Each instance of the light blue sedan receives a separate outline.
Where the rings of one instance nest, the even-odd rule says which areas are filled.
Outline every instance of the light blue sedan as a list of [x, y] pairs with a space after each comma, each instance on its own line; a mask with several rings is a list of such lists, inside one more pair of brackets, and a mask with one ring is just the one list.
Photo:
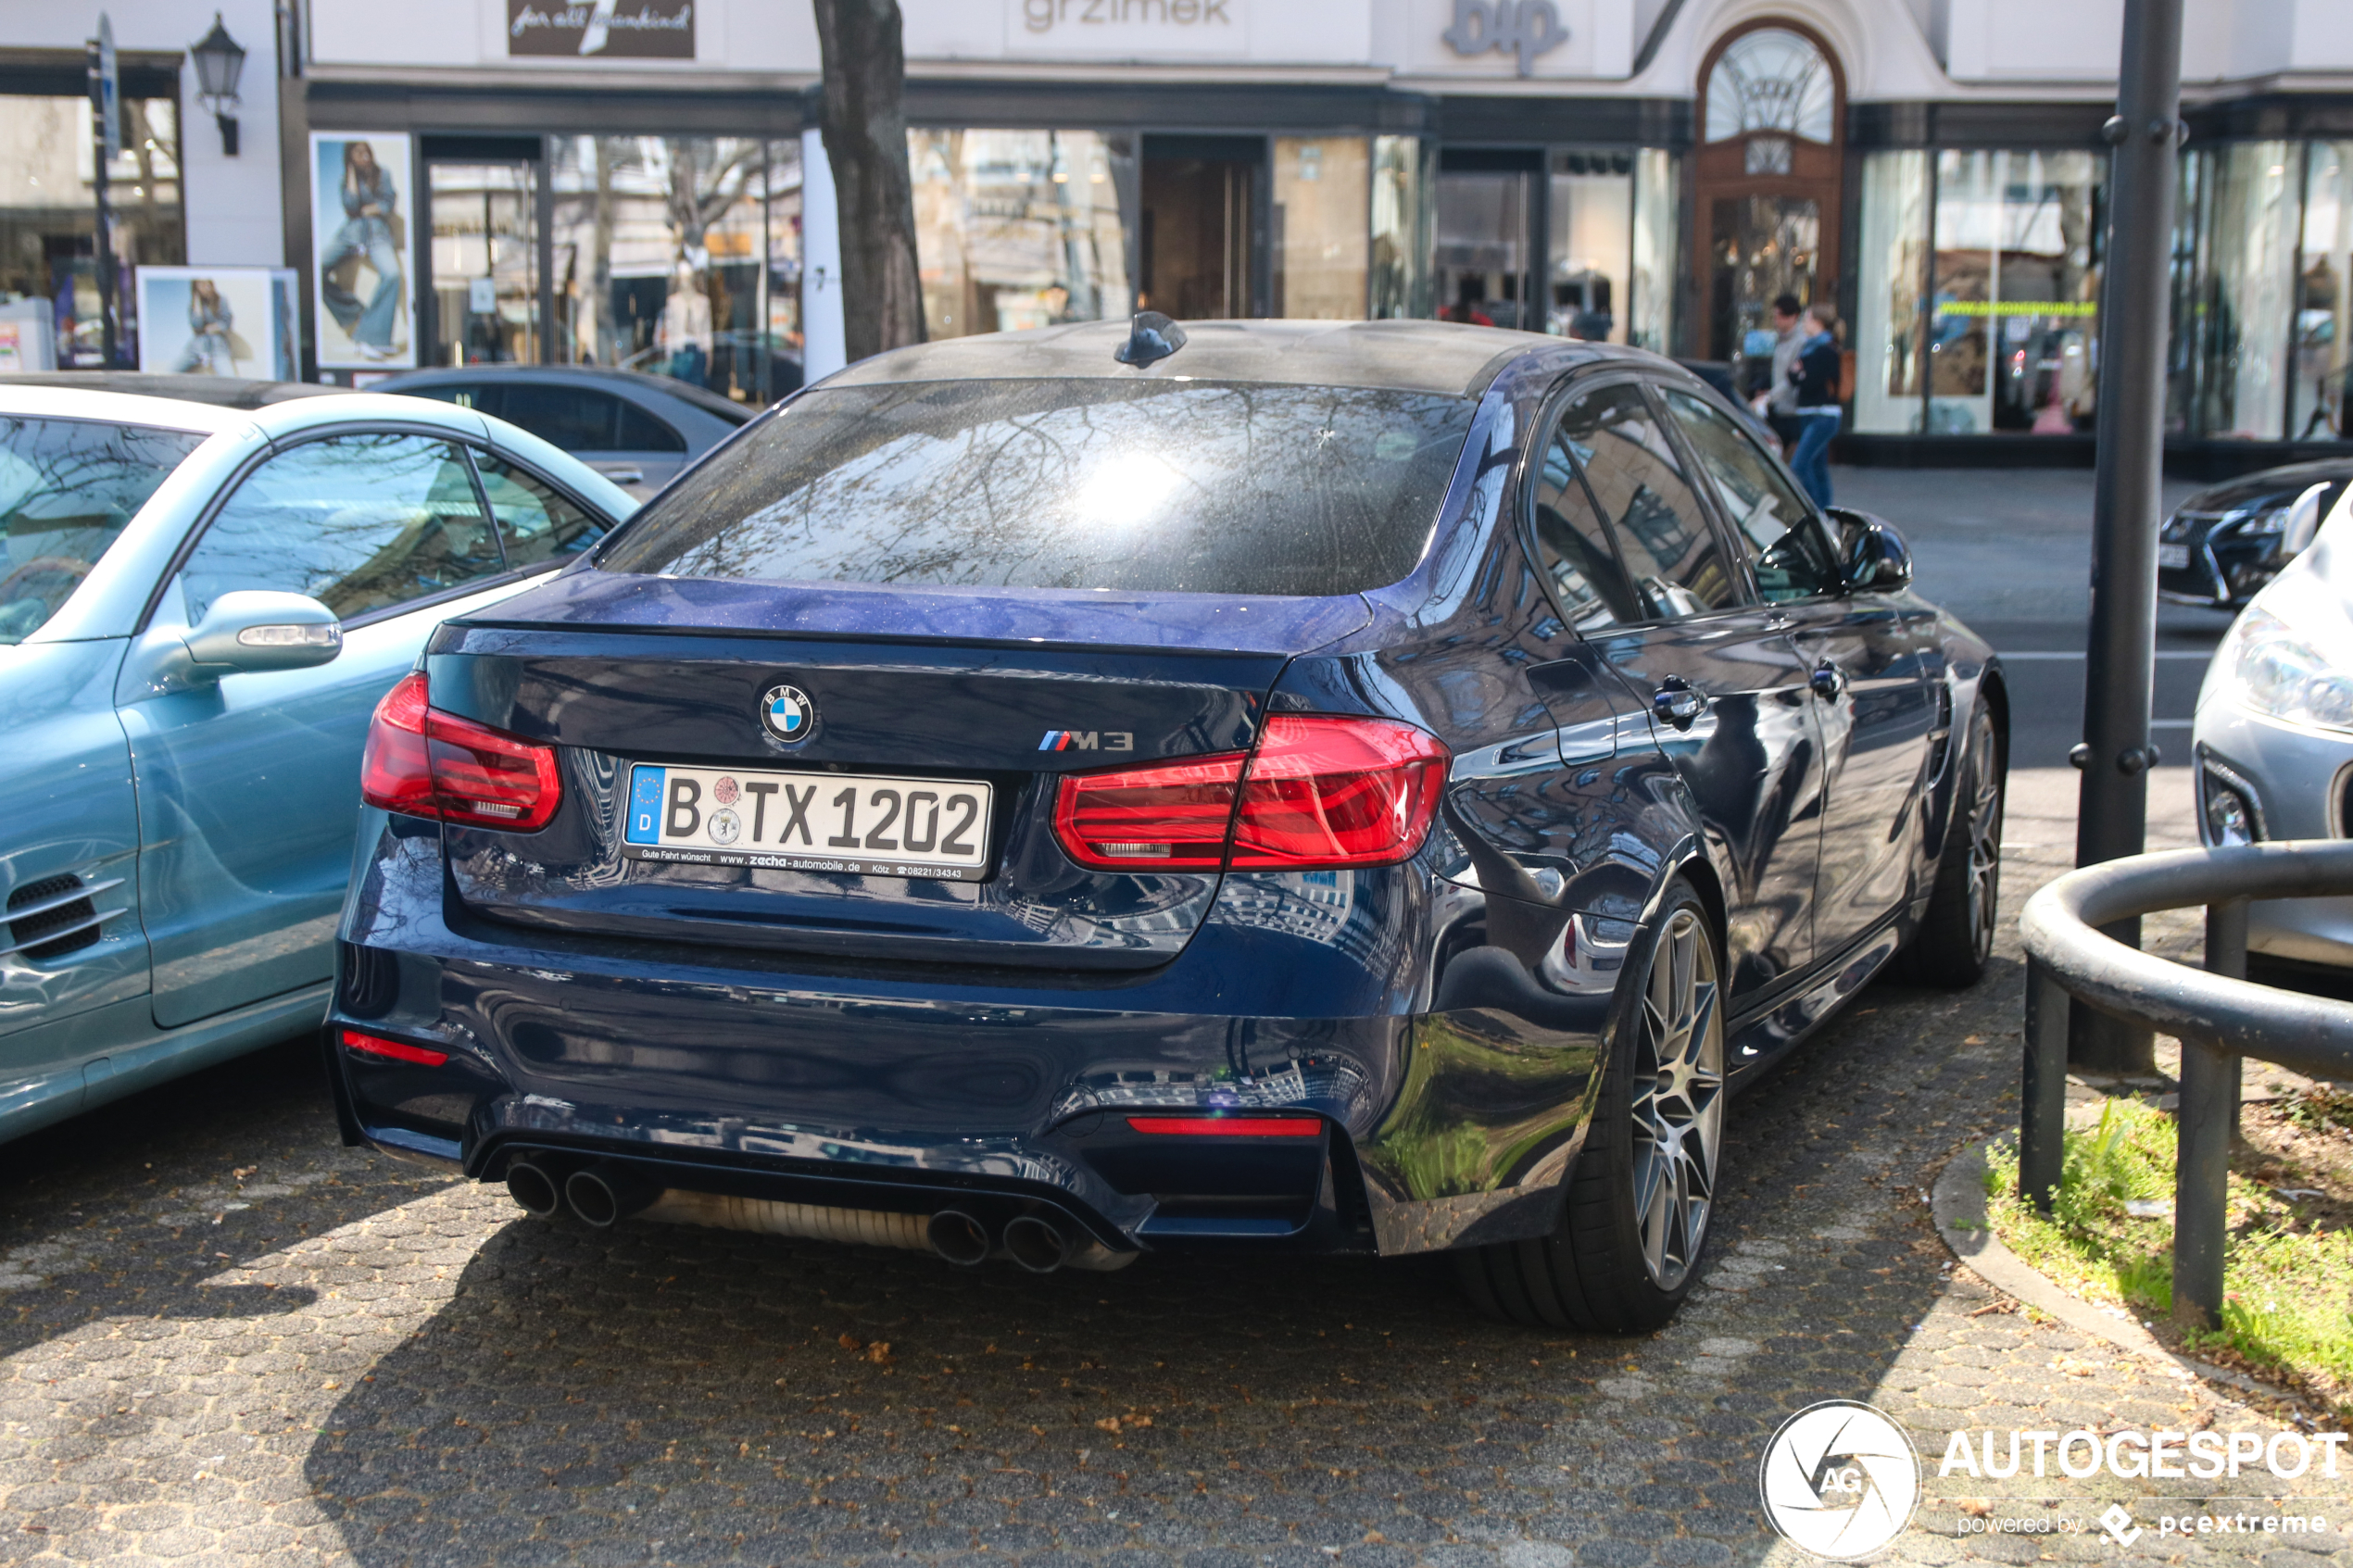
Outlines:
[[323, 1019], [357, 817], [360, 753], [372, 708], [411, 666], [434, 625], [509, 596], [597, 541], [636, 505], [617, 486], [537, 437], [467, 408], [389, 395], [308, 397], [251, 410], [50, 385], [0, 388], [0, 1138], [12, 1137], [136, 1089], [296, 1033]]

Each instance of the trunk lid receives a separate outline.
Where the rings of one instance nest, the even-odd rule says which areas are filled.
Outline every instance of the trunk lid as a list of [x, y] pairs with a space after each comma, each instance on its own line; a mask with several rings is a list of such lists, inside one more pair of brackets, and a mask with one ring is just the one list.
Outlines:
[[[433, 706], [558, 748], [565, 801], [548, 827], [529, 835], [453, 824], [445, 830], [456, 896], [468, 913], [583, 939], [697, 943], [861, 960], [1120, 970], [1166, 963], [1180, 951], [1214, 901], [1218, 872], [1082, 868], [1062, 852], [1052, 829], [1055, 791], [1063, 773], [1238, 751], [1252, 744], [1269, 691], [1290, 656], [1342, 636], [1370, 620], [1363, 600], [818, 587], [581, 573], [562, 577], [485, 619], [442, 628], [426, 658]], [[972, 867], [898, 875], [889, 851], [921, 840], [879, 835], [883, 789], [891, 817], [927, 809], [971, 795], [965, 816], [984, 834]], [[694, 798], [664, 825], [693, 830], [675, 845], [646, 843], [648, 791], [652, 779]], [[735, 809], [728, 849], [711, 842], [721, 797]], [[790, 732], [768, 711], [806, 710]]]

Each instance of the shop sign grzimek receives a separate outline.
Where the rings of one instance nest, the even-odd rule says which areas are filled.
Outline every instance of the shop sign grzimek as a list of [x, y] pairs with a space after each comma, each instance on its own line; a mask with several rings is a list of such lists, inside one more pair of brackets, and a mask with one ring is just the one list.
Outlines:
[[1249, 0], [1009, 0], [1014, 52], [1143, 58], [1180, 55], [1239, 55], [1248, 52], [1249, 35], [1244, 8]]
[[507, 44], [510, 56], [692, 59], [696, 56], [694, 0], [508, 0]]

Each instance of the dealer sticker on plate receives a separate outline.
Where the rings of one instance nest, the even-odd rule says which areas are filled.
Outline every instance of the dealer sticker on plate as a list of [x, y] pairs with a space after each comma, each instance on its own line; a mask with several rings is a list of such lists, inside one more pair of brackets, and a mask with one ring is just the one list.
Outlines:
[[675, 862], [978, 881], [985, 873], [993, 791], [987, 782], [823, 773], [764, 772], [636, 764], [632, 771], [623, 853], [629, 858]]

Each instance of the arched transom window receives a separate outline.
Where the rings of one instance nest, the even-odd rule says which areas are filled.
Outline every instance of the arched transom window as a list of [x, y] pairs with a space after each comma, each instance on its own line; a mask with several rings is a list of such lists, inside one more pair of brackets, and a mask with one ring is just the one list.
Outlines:
[[1705, 85], [1705, 140], [1712, 144], [1755, 132], [1776, 133], [1826, 144], [1832, 142], [1835, 86], [1831, 67], [1818, 47], [1806, 36], [1786, 28], [1766, 27], [1744, 33], [1732, 42], [1715, 61]]

